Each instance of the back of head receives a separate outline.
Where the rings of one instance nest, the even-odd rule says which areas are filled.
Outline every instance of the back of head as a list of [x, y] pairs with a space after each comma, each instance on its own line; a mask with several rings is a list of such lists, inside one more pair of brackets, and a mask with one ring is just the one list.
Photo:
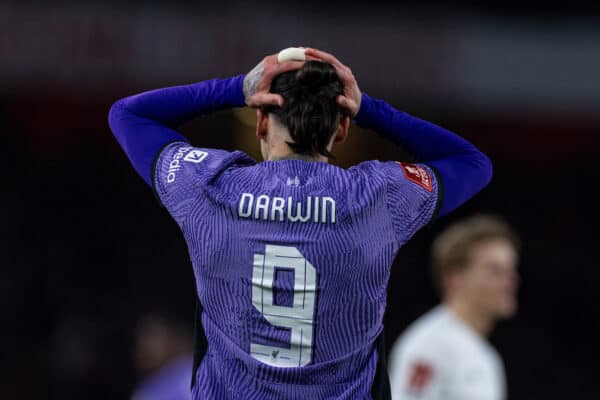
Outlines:
[[271, 92], [279, 94], [284, 98], [285, 102], [282, 108], [274, 106], [265, 108], [265, 111], [277, 117], [278, 121], [288, 129], [293, 142], [287, 142], [294, 152], [308, 155], [321, 154], [331, 158], [331, 153], [326, 149], [342, 118], [346, 113], [337, 103], [336, 99], [343, 91], [343, 86], [334, 67], [330, 64], [318, 61], [307, 61], [300, 70], [286, 72], [275, 77], [271, 85]]

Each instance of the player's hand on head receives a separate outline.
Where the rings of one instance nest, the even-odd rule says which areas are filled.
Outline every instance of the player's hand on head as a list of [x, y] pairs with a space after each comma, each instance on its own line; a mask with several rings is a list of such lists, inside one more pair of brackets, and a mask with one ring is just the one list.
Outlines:
[[273, 54], [266, 57], [247, 74], [243, 82], [243, 91], [246, 105], [250, 107], [257, 108], [263, 106], [273, 105], [282, 107], [284, 100], [281, 95], [270, 93], [271, 81], [278, 75], [285, 72], [300, 69], [305, 61], [286, 61], [279, 64], [277, 54]]
[[360, 110], [362, 95], [356, 80], [350, 68], [340, 62], [335, 56], [320, 50], [312, 48], [306, 48], [305, 52], [308, 59], [317, 59], [328, 63], [332, 65], [336, 68], [338, 75], [344, 86], [343, 95], [338, 96], [337, 101], [339, 105], [347, 110], [353, 118]]

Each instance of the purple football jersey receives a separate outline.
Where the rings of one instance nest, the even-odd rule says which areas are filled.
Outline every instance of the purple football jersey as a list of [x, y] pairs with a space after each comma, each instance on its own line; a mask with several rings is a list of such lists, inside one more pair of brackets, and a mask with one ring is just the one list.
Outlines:
[[201, 323], [208, 346], [196, 371], [193, 397], [197, 399], [370, 399], [382, 355], [377, 343], [382, 331], [390, 267], [400, 246], [432, 219], [437, 205], [438, 183], [432, 170], [424, 164], [368, 161], [346, 170], [324, 162], [311, 162], [297, 159], [257, 162], [244, 153], [193, 147], [184, 141], [166, 145], [157, 158], [154, 173], [154, 185], [161, 201], [180, 227], [187, 243], [195, 275], [199, 300], [203, 308]]

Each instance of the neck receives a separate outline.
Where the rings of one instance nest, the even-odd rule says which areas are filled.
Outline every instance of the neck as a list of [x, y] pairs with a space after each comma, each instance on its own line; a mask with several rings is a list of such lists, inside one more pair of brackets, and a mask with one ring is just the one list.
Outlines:
[[278, 129], [272, 129], [271, 133], [269, 133], [270, 139], [267, 145], [268, 147], [268, 152], [266, 158], [264, 159], [273, 161], [278, 160], [296, 159], [308, 161], [328, 162], [328, 158], [319, 153], [315, 154], [303, 154], [295, 153], [286, 142], [293, 142], [287, 130], [283, 128]]
[[445, 303], [454, 315], [474, 330], [480, 335], [486, 337], [490, 334], [494, 324], [494, 319], [485, 313], [478, 310], [466, 302], [459, 300], [461, 299], [447, 299]]
[[321, 155], [313, 155], [293, 153], [295, 152], [291, 151], [286, 153], [281, 151], [281, 154], [269, 154], [268, 160], [274, 161], [278, 160], [282, 160], [295, 159], [307, 161], [324, 162], [328, 162], [327, 158]]

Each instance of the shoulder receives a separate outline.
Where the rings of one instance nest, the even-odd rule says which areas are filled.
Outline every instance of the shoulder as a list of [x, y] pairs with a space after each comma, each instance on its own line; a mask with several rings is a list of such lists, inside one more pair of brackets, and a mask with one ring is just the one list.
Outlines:
[[397, 357], [420, 356], [424, 356], [435, 359], [447, 359], [452, 353], [451, 347], [452, 337], [449, 336], [448, 327], [444, 317], [444, 311], [438, 306], [414, 321], [398, 339], [394, 345], [392, 352]]
[[223, 149], [207, 148], [202, 148], [193, 146], [189, 143], [180, 141], [176, 141], [169, 144], [158, 154], [156, 160], [158, 164], [166, 162], [175, 166], [186, 167], [194, 167], [197, 169], [216, 169], [222, 166], [230, 166], [237, 163], [248, 164], [254, 164], [256, 163], [252, 158], [242, 151], [235, 151], [231, 152]]
[[361, 163], [349, 169], [352, 173], [379, 179], [383, 181], [389, 180], [396, 182], [414, 185], [428, 192], [432, 192], [434, 188], [436, 181], [435, 171], [429, 166], [425, 164], [419, 164], [396, 161], [388, 161], [370, 160]]
[[159, 153], [155, 159], [155, 165], [153, 169], [155, 183], [161, 183], [168, 185], [180, 180], [179, 175], [187, 179], [197, 179], [208, 178], [212, 175], [222, 172], [228, 168], [238, 165], [250, 165], [255, 164], [255, 161], [245, 153], [240, 151], [230, 152], [222, 149], [204, 148], [195, 147], [186, 142], [176, 141], [167, 145]]
[[443, 337], [444, 346], [448, 348], [449, 355], [455, 358], [459, 362], [469, 359], [473, 361], [481, 362], [483, 361], [492, 363], [496, 362], [498, 355], [496, 351], [486, 338], [481, 336], [463, 322], [446, 310], [443, 326], [439, 335]]
[[182, 221], [192, 205], [205, 195], [210, 187], [228, 172], [240, 167], [254, 165], [255, 161], [246, 154], [240, 151], [229, 152], [225, 150], [209, 148], [200, 148], [183, 141], [177, 141], [168, 144], [159, 152], [154, 161], [152, 180], [155, 193], [161, 204], [165, 206], [176, 220]]
[[399, 229], [402, 225], [407, 225], [407, 220], [417, 222], [416, 229], [410, 229], [409, 237], [419, 228], [431, 219], [437, 209], [439, 196], [438, 180], [433, 169], [424, 164], [417, 164], [394, 161], [385, 161], [371, 160], [357, 165], [348, 171], [366, 181], [368, 187], [383, 189], [386, 194], [388, 205], [398, 218]]
[[390, 162], [381, 161], [377, 160], [368, 160], [351, 167], [346, 170], [349, 176], [355, 179], [364, 179], [369, 181], [373, 183], [386, 184], [386, 177], [389, 173], [389, 166]]

